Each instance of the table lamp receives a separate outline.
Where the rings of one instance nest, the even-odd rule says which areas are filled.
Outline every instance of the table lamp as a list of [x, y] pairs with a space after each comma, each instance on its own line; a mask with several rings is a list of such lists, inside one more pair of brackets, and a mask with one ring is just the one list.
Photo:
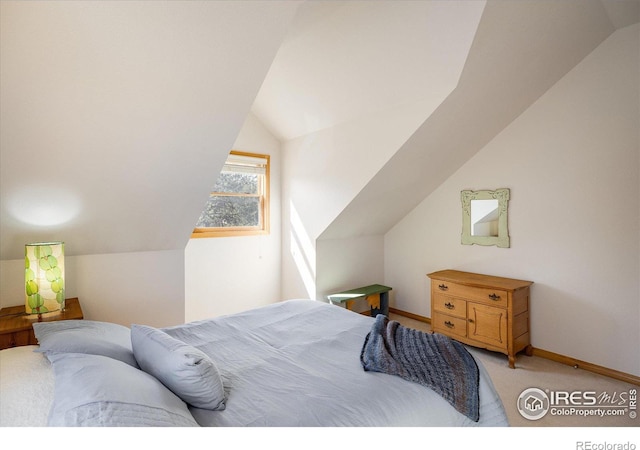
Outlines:
[[65, 309], [64, 268], [64, 242], [39, 242], [25, 245], [25, 306], [27, 314], [41, 314]]

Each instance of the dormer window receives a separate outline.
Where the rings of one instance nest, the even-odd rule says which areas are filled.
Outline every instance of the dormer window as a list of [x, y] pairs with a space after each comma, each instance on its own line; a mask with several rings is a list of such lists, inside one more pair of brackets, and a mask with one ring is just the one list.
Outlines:
[[231, 151], [213, 188], [208, 200], [192, 234], [192, 238], [211, 237], [244, 236], [269, 233], [269, 155], [256, 154], [237, 151]]

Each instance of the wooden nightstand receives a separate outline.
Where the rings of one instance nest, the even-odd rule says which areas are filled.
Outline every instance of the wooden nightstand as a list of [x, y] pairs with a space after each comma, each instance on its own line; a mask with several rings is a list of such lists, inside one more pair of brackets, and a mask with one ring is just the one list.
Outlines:
[[[28, 345], [37, 345], [37, 341], [34, 334], [32, 326], [33, 322], [38, 322], [38, 315], [26, 315], [24, 304], [19, 306], [0, 308], [0, 350], [12, 347]], [[44, 314], [42, 316], [41, 322], [57, 321], [62, 320], [83, 319], [83, 313], [78, 298], [65, 299], [65, 310]]]

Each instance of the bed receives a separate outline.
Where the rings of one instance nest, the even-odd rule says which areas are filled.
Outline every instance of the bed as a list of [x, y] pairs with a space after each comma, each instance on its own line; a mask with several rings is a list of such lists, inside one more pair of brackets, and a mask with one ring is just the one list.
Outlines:
[[492, 426], [508, 426], [504, 407], [484, 367], [477, 360], [477, 418], [466, 415], [437, 390], [395, 374], [364, 369], [363, 353], [378, 319], [354, 313], [335, 305], [308, 300], [290, 300], [236, 314], [160, 329], [134, 324], [130, 327], [94, 321], [58, 321], [34, 326], [39, 345], [0, 350], [0, 426], [146, 426], [265, 427]]

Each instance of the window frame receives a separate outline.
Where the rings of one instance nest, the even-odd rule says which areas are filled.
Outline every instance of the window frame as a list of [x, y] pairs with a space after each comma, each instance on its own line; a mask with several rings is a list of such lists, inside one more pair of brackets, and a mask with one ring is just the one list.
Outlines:
[[[270, 206], [270, 155], [247, 152], [236, 150], [232, 150], [229, 155], [234, 155], [265, 159], [266, 163], [265, 174], [263, 175], [262, 192], [260, 196], [260, 225], [253, 227], [194, 227], [190, 238], [204, 238], [227, 237], [243, 236], [266, 235], [270, 233], [270, 220], [269, 216]], [[209, 197], [219, 195], [245, 197], [253, 197], [253, 194], [233, 194], [211, 191]]]

